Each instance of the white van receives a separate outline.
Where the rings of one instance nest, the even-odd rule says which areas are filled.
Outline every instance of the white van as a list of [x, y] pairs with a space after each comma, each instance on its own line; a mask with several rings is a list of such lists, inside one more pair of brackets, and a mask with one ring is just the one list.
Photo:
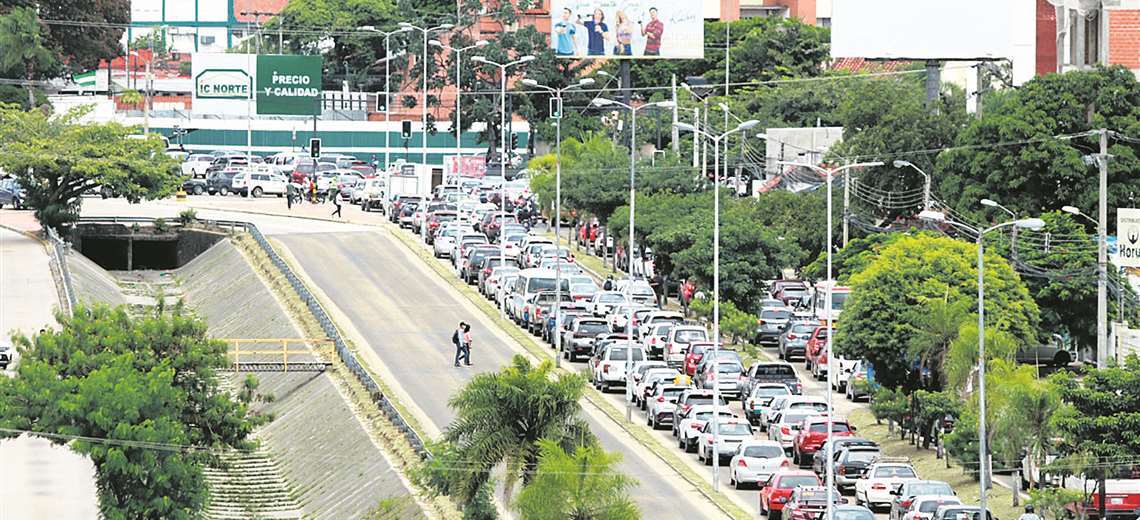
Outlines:
[[270, 167], [263, 165], [255, 165], [254, 167], [235, 175], [231, 182], [232, 191], [239, 193], [243, 196], [259, 197], [265, 194], [281, 197], [285, 195], [287, 188], [287, 183], [284, 176], [273, 171]]
[[[507, 314], [517, 319], [521, 316], [522, 307], [529, 298], [540, 291], [553, 291], [556, 287], [556, 274], [553, 270], [537, 269], [532, 268], [520, 271], [506, 300], [506, 310]], [[564, 277], [561, 281], [562, 291], [569, 295], [569, 279]]]

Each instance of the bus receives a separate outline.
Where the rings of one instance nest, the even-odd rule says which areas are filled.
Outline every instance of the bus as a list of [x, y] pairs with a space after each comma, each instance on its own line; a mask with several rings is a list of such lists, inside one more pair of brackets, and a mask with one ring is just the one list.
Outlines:
[[[814, 285], [811, 300], [811, 308], [814, 316], [821, 320], [827, 317], [826, 309], [827, 295], [830, 282], [818, 282]], [[845, 305], [849, 298], [851, 291], [850, 287], [834, 285], [831, 290], [831, 297], [832, 301], [831, 316], [832, 320], [838, 319]]]

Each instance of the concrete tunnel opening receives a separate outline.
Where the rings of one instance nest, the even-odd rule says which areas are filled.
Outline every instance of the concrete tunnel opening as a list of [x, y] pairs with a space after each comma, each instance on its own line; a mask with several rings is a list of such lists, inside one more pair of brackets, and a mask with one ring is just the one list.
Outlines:
[[152, 225], [94, 224], [79, 224], [71, 230], [71, 242], [75, 250], [108, 271], [156, 270], [168, 270], [182, 267], [225, 237], [224, 233], [206, 229], [190, 228], [169, 224]]

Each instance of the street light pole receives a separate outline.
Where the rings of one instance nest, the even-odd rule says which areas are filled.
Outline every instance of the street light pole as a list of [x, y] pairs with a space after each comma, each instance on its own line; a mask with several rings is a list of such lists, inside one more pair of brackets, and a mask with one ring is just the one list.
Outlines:
[[448, 30], [454, 27], [454, 24], [446, 23], [440, 25], [436, 27], [426, 28], [416, 26], [407, 22], [400, 22], [399, 26], [406, 29], [417, 30], [421, 32], [423, 40], [422, 54], [420, 58], [422, 62], [422, 86], [421, 121], [421, 162], [426, 169], [427, 163], [427, 118], [428, 84], [427, 86], [428, 72], [427, 66], [428, 60], [428, 37], [430, 33]]
[[629, 187], [629, 233], [626, 256], [627, 264], [627, 285], [625, 289], [625, 298], [628, 312], [626, 326], [628, 351], [625, 370], [626, 380], [626, 422], [632, 421], [632, 402], [633, 388], [629, 381], [632, 370], [632, 364], [634, 344], [633, 337], [634, 308], [632, 299], [633, 269], [633, 256], [635, 233], [635, 179], [636, 157], [636, 117], [639, 110], [652, 107], [671, 108], [675, 106], [674, 101], [662, 101], [644, 104], [636, 107], [619, 101], [600, 97], [593, 100], [594, 106], [606, 106], [611, 105], [623, 107], [631, 112], [631, 121]]
[[[713, 325], [713, 407], [713, 436], [714, 440], [713, 453], [713, 483], [714, 491], [719, 490], [719, 446], [720, 442], [719, 435], [719, 403], [720, 399], [718, 362], [716, 358], [719, 351], [720, 341], [720, 329], [719, 302], [720, 298], [719, 283], [719, 259], [720, 255], [719, 222], [720, 207], [719, 184], [716, 180], [717, 174], [714, 178], [713, 189], [714, 193], [713, 266], [713, 290], [714, 294]], [[718, 167], [720, 143], [730, 135], [737, 132], [745, 131], [759, 124], [758, 120], [749, 120], [741, 123], [736, 127], [717, 136], [712, 135], [691, 125], [683, 123], [674, 123], [674, 127], [679, 130], [690, 131], [698, 135], [702, 135], [713, 142], [714, 148], [714, 173]]]
[[558, 113], [550, 116], [555, 119], [556, 135], [556, 197], [554, 214], [556, 243], [556, 260], [555, 264], [556, 278], [555, 300], [554, 309], [555, 323], [554, 327], [555, 337], [554, 343], [555, 349], [555, 366], [560, 368], [562, 337], [561, 282], [562, 278], [561, 273], [560, 243], [561, 231], [561, 139], [562, 94], [566, 91], [591, 85], [595, 83], [594, 78], [583, 78], [573, 85], [558, 89], [539, 84], [534, 79], [522, 79], [524, 85], [545, 90], [552, 93], [557, 101]]
[[[826, 250], [826, 268], [827, 272], [825, 310], [825, 324], [827, 332], [828, 364], [828, 379], [834, 376], [834, 356], [830, 350], [834, 334], [833, 311], [833, 291], [835, 284], [833, 276], [833, 254], [832, 247], [833, 231], [832, 186], [834, 177], [844, 171], [857, 168], [883, 166], [882, 162], [877, 161], [845, 165], [834, 169], [826, 169], [812, 164], [778, 161], [777, 164], [807, 167], [826, 177], [826, 225], [827, 229]], [[833, 393], [828, 382], [826, 393], [826, 402], [828, 411], [826, 464], [827, 510], [827, 517], [832, 519], [832, 508], [834, 504], [834, 463], [833, 429], [830, 422], [834, 416]]]
[[919, 213], [919, 219], [949, 224], [976, 234], [978, 301], [977, 313], [978, 317], [978, 368], [979, 414], [979, 474], [980, 478], [979, 503], [981, 512], [987, 511], [987, 491], [989, 478], [986, 433], [985, 358], [984, 282], [984, 236], [988, 233], [1005, 227], [1024, 228], [1039, 231], [1044, 225], [1044, 221], [1038, 218], [1030, 218], [1004, 222], [984, 229], [975, 228], [968, 225], [948, 220], [944, 213], [931, 210], [925, 210]]
[[384, 46], [385, 56], [382, 60], [385, 66], [385, 110], [384, 108], [385, 118], [384, 133], [385, 137], [383, 170], [386, 172], [390, 164], [390, 73], [390, 64], [392, 59], [400, 54], [393, 55], [390, 50], [390, 37], [394, 34], [410, 31], [411, 29], [407, 27], [401, 27], [393, 31], [381, 31], [372, 26], [360, 26], [358, 30], [383, 34], [385, 43]]
[[[534, 55], [525, 55], [517, 60], [502, 64], [491, 61], [483, 56], [476, 56], [472, 58], [473, 62], [494, 66], [499, 69], [501, 81], [500, 98], [500, 110], [501, 114], [500, 127], [500, 138], [502, 150], [500, 154], [500, 204], [502, 213], [506, 214], [505, 173], [507, 140], [506, 131], [506, 112], [505, 97], [507, 73], [507, 69], [513, 66], [524, 64], [535, 59]], [[500, 265], [505, 267], [505, 250], [501, 245], [502, 229], [500, 225]], [[500, 305], [500, 319], [505, 319], [505, 308]], [[560, 287], [560, 281], [556, 281], [556, 286]]]
[[459, 161], [458, 157], [462, 156], [461, 147], [461, 70], [462, 62], [461, 57], [463, 52], [469, 50], [484, 47], [490, 43], [486, 40], [479, 40], [472, 45], [460, 48], [456, 48], [443, 44], [437, 40], [431, 40], [429, 44], [455, 53], [456, 59], [456, 76], [455, 80], [456, 90], [456, 105], [455, 112], [456, 116], [455, 133], [455, 151], [457, 166]]

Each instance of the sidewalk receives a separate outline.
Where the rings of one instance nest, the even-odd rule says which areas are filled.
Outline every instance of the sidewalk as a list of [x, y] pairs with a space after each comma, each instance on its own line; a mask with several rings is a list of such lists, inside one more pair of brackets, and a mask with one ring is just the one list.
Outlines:
[[[0, 518], [59, 519], [89, 519], [98, 517], [98, 512], [93, 464], [85, 457], [72, 452], [66, 447], [53, 445], [41, 438], [24, 436], [0, 442], [0, 460], [4, 468], [0, 472]], [[40, 242], [25, 235], [5, 228], [0, 230], [0, 330], [5, 342], [10, 332], [18, 331], [31, 336], [42, 328], [54, 325], [53, 309], [58, 306], [56, 287], [50, 271], [48, 254]], [[39, 229], [29, 211], [0, 210], [0, 224], [21, 229]]]

